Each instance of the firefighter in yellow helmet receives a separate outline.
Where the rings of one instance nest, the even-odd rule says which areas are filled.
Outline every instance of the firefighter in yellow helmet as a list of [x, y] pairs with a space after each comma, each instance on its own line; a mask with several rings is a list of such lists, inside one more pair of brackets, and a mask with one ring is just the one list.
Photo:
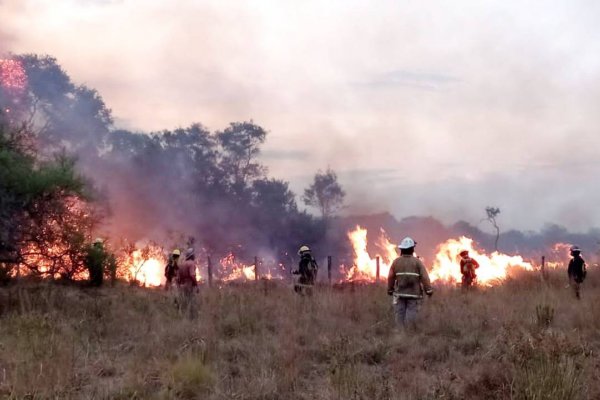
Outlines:
[[304, 245], [299, 248], [298, 254], [300, 257], [299, 265], [297, 270], [292, 271], [292, 274], [299, 276], [294, 285], [294, 289], [297, 293], [304, 294], [311, 294], [312, 287], [314, 286], [316, 280], [318, 269], [318, 265], [311, 252], [310, 247]]
[[424, 291], [428, 296], [432, 295], [433, 291], [427, 271], [424, 265], [420, 259], [414, 256], [414, 252], [416, 243], [411, 237], [405, 237], [398, 247], [401, 254], [392, 264], [389, 271], [387, 289], [388, 295], [393, 296], [393, 303], [395, 308], [396, 320], [399, 325], [404, 325], [415, 321]]
[[164, 274], [166, 279], [165, 286], [165, 290], [169, 290], [172, 285], [173, 280], [177, 274], [178, 270], [178, 264], [181, 253], [179, 249], [174, 249], [169, 257], [169, 259], [165, 268]]

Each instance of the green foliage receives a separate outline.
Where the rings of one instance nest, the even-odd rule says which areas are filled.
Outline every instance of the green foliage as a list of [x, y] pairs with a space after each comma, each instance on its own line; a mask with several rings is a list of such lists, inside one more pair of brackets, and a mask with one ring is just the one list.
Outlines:
[[84, 200], [87, 196], [85, 180], [75, 172], [75, 161], [64, 154], [59, 154], [52, 161], [38, 162], [34, 157], [23, 150], [19, 143], [8, 140], [19, 136], [0, 126], [0, 226], [0, 262], [4, 267], [5, 272], [21, 262], [33, 271], [41, 271], [39, 261], [44, 263], [47, 274], [59, 273], [66, 277], [71, 277], [80, 265], [84, 241], [91, 224], [91, 216]]

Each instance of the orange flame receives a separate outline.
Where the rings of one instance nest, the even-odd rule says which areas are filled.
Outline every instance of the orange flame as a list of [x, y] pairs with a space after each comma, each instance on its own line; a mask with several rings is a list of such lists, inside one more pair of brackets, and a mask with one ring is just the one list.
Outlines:
[[528, 262], [524, 261], [521, 256], [511, 256], [497, 252], [488, 255], [483, 252], [476, 249], [472, 239], [463, 236], [458, 239], [450, 239], [438, 246], [437, 252], [433, 266], [430, 272], [430, 278], [432, 282], [439, 281], [450, 283], [456, 283], [461, 281], [461, 276], [459, 264], [460, 260], [459, 255], [462, 250], [469, 250], [469, 256], [475, 259], [480, 265], [476, 272], [478, 283], [488, 286], [492, 285], [506, 279], [511, 268], [521, 268], [529, 271], [533, 270], [533, 266]]
[[122, 255], [119, 261], [121, 273], [119, 275], [128, 281], [136, 281], [145, 286], [159, 286], [163, 283], [164, 277], [164, 267], [167, 261], [162, 248], [158, 246], [150, 244]]
[[222, 266], [224, 275], [222, 279], [224, 282], [239, 281], [249, 281], [255, 279], [255, 269], [254, 265], [245, 265], [237, 262], [234, 255], [231, 253], [220, 260], [220, 265]]
[[367, 234], [367, 230], [359, 226], [347, 234], [353, 248], [354, 255], [353, 266], [345, 272], [345, 280], [375, 280], [377, 276], [377, 257], [380, 257], [380, 269], [379, 273], [380, 279], [386, 278], [391, 264], [397, 256], [396, 245], [392, 244], [382, 228], [379, 236], [375, 242], [375, 244], [380, 251], [374, 258], [368, 252], [367, 247], [368, 243]]
[[[468, 250], [471, 256], [477, 260], [480, 266], [477, 271], [478, 283], [486, 285], [492, 285], [505, 279], [512, 268], [521, 268], [525, 270], [533, 270], [533, 266], [528, 262], [524, 261], [521, 256], [511, 256], [496, 252], [489, 255], [476, 249], [471, 238], [462, 237], [458, 239], [451, 239], [441, 244], [438, 248], [433, 265], [430, 271], [430, 277], [432, 281], [455, 283], [461, 281], [459, 253], [464, 250]], [[376, 281], [376, 256], [380, 256], [380, 279], [386, 278], [393, 260], [397, 257], [396, 247], [389, 239], [383, 229], [375, 242], [376, 247], [380, 250], [375, 257], [369, 254], [367, 248], [368, 243], [367, 230], [359, 226], [347, 234], [352, 246], [354, 254], [353, 265], [350, 269], [343, 271], [345, 280], [359, 280]]]

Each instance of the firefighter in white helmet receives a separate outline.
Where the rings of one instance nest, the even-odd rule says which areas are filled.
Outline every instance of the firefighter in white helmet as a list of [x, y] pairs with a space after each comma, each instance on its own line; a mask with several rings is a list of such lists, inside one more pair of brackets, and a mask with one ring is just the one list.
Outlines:
[[581, 284], [585, 279], [587, 272], [585, 260], [581, 256], [581, 249], [577, 246], [571, 246], [570, 251], [571, 259], [569, 263], [568, 268], [569, 285], [573, 290], [576, 298], [580, 300], [580, 288]]
[[293, 271], [292, 274], [299, 276], [294, 285], [294, 289], [297, 293], [304, 294], [312, 294], [312, 288], [315, 283], [318, 269], [318, 265], [311, 252], [310, 248], [304, 244], [298, 251], [300, 258], [298, 269]]
[[423, 298], [423, 291], [430, 297], [433, 292], [427, 271], [421, 260], [414, 255], [416, 243], [411, 237], [405, 237], [398, 247], [401, 254], [392, 264], [389, 271], [387, 290], [389, 295], [393, 296], [393, 302], [395, 309], [396, 320], [399, 325], [413, 324], [416, 318], [421, 299]]

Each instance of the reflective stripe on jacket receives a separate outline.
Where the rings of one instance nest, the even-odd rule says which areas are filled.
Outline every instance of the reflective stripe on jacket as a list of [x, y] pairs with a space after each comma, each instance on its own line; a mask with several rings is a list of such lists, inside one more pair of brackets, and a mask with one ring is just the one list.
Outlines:
[[431, 293], [432, 289], [427, 271], [421, 260], [411, 255], [403, 255], [394, 261], [390, 268], [388, 276], [388, 291], [393, 291], [395, 296], [402, 298], [410, 298], [419, 299], [423, 297], [423, 290], [427, 293]]

